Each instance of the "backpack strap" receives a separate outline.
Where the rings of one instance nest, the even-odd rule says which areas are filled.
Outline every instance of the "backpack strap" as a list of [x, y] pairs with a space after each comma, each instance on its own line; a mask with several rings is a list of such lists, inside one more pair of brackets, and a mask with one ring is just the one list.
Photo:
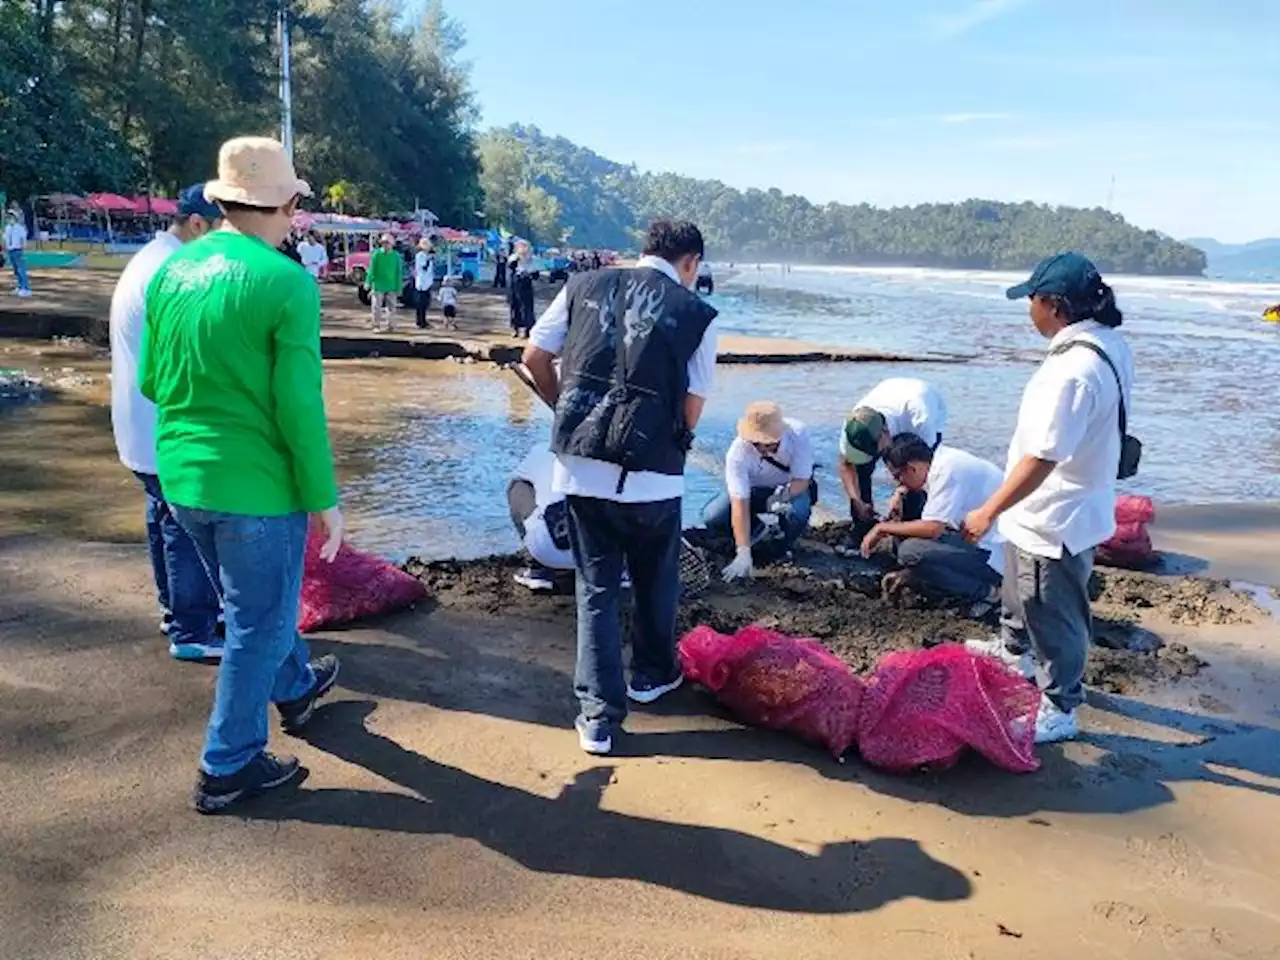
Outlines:
[[1076, 346], [1084, 347], [1099, 356], [1111, 371], [1117, 384], [1119, 401], [1119, 427], [1122, 439], [1128, 435], [1127, 426], [1127, 415], [1123, 385], [1117, 368], [1104, 349], [1091, 341], [1083, 339], [1071, 339], [1050, 351], [1050, 355], [1059, 355]]

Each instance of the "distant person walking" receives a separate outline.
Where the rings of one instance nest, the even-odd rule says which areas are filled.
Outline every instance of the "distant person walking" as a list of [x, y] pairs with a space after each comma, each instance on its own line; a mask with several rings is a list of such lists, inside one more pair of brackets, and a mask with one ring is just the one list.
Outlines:
[[27, 298], [32, 295], [25, 257], [25, 246], [28, 238], [28, 234], [21, 211], [15, 208], [8, 211], [3, 235], [5, 254], [13, 270], [16, 281], [16, 295], [21, 298]]
[[395, 247], [394, 237], [387, 233], [381, 237], [379, 247], [371, 253], [366, 281], [370, 291], [372, 329], [376, 331], [384, 329], [389, 332], [394, 330], [394, 318], [398, 299], [404, 287], [403, 269], [405, 262]]
[[495, 272], [492, 286], [495, 288], [507, 288], [507, 255], [500, 247], [494, 257], [495, 265]]
[[220, 229], [172, 254], [150, 285], [139, 367], [140, 392], [158, 405], [156, 463], [165, 496], [223, 590], [227, 636], [193, 802], [197, 811], [210, 814], [296, 778], [300, 763], [268, 753], [268, 704], [276, 703], [285, 733], [298, 734], [311, 719], [317, 700], [332, 688], [340, 666], [333, 655], [312, 661], [296, 628], [309, 514], [315, 516], [328, 535], [319, 556], [332, 561], [343, 538], [322, 390], [319, 289], [304, 270], [278, 252], [301, 197], [312, 195], [278, 141], [251, 136], [224, 142], [219, 154], [218, 179], [206, 184], [205, 197], [218, 203], [227, 222]]
[[416, 322], [417, 328], [424, 329], [428, 327], [427, 314], [431, 301], [431, 293], [435, 280], [435, 252], [429, 240], [424, 237], [419, 240], [414, 260], [414, 279]]
[[512, 325], [516, 336], [528, 338], [535, 322], [534, 289], [534, 275], [537, 270], [530, 245], [523, 240], [516, 245], [513, 257], [511, 301], [512, 305]]
[[965, 516], [963, 531], [970, 542], [980, 542], [997, 521], [999, 534], [1006, 540], [1000, 637], [989, 643], [972, 644], [1030, 674], [1030, 653], [1046, 667], [1048, 680], [1035, 722], [1038, 744], [1074, 738], [1079, 732], [1077, 709], [1085, 700], [1083, 681], [1092, 634], [1089, 583], [1095, 548], [1115, 533], [1115, 481], [1137, 473], [1137, 452], [1126, 432], [1134, 379], [1133, 358], [1125, 339], [1118, 331], [1123, 319], [1111, 289], [1088, 258], [1068, 252], [1040, 262], [1028, 280], [1007, 290], [1009, 299], [1028, 298], [1031, 323], [1049, 342], [1047, 356], [1025, 387], [1002, 485], [985, 503]]
[[317, 234], [313, 232], [304, 236], [299, 242], [297, 249], [300, 262], [310, 275], [318, 282], [329, 262], [327, 250]]
[[141, 394], [138, 385], [138, 362], [147, 309], [147, 288], [154, 275], [174, 252], [206, 235], [221, 219], [220, 209], [205, 198], [203, 182], [186, 188], [179, 196], [177, 215], [169, 229], [157, 233], [126, 265], [113, 292], [110, 310], [112, 424], [118, 455], [123, 465], [134, 473], [145, 491], [148, 546], [161, 614], [161, 630], [168, 635], [170, 655], [179, 660], [220, 659], [224, 650], [218, 622], [221, 600], [192, 540], [178, 522], [162, 490], [157, 472], [155, 405]]
[[[675, 653], [684, 464], [713, 379], [717, 341], [712, 324], [717, 312], [691, 291], [704, 248], [701, 233], [691, 222], [661, 220], [651, 224], [643, 254], [634, 269], [609, 269], [572, 277], [538, 321], [523, 358], [542, 396], [555, 407], [551, 447], [557, 457], [552, 489], [565, 495], [577, 578], [577, 661], [574, 686], [581, 708], [575, 724], [583, 751], [607, 755], [627, 713], [627, 699], [648, 704], [680, 686], [682, 679]], [[630, 684], [624, 677], [620, 613], [623, 565], [631, 572], [635, 602]]]

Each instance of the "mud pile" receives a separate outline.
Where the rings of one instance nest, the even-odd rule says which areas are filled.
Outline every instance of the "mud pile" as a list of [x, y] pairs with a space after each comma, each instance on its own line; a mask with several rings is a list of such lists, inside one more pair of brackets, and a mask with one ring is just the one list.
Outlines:
[[[705, 593], [682, 603], [679, 614], [680, 632], [702, 624], [727, 633], [754, 622], [789, 634], [816, 638], [859, 673], [869, 672], [880, 657], [889, 651], [990, 636], [995, 627], [994, 615], [980, 621], [969, 618], [967, 610], [896, 604], [881, 598], [878, 583], [883, 563], [836, 555], [819, 541], [798, 549], [796, 562], [767, 568], [749, 585], [714, 583]], [[1196, 674], [1205, 664], [1182, 644], [1167, 644], [1148, 625], [1246, 622], [1259, 612], [1250, 600], [1215, 581], [1161, 577], [1108, 570], [1095, 575], [1095, 641], [1086, 678], [1090, 687], [1123, 694], [1145, 683], [1171, 681]], [[534, 594], [511, 581], [522, 562], [516, 557], [492, 557], [474, 561], [409, 562], [405, 569], [424, 580], [439, 604], [501, 618], [564, 621], [564, 631], [573, 631], [574, 603], [570, 595]]]

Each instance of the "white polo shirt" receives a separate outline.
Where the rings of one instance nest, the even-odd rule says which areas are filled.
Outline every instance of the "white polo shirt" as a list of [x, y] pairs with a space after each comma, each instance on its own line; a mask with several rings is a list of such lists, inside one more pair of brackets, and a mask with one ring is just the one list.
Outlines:
[[1114, 375], [1104, 361], [1088, 348], [1076, 347], [1054, 356], [1052, 350], [1071, 340], [1090, 340], [1105, 350], [1120, 374], [1127, 409], [1132, 410], [1133, 358], [1124, 337], [1116, 330], [1091, 320], [1065, 327], [1049, 343], [1050, 354], [1029, 380], [1021, 401], [1017, 425], [1009, 450], [1006, 473], [1027, 456], [1052, 461], [1057, 465], [1037, 490], [1005, 513], [998, 522], [1001, 534], [1025, 552], [1053, 559], [1061, 558], [1064, 546], [1073, 556], [1101, 544], [1115, 532], [1115, 485], [1120, 453], [1119, 412], [1120, 391]]
[[415, 291], [423, 291], [431, 289], [434, 284], [434, 259], [430, 254], [420, 249], [415, 255]]
[[120, 275], [111, 300], [109, 319], [111, 364], [112, 423], [119, 459], [128, 469], [145, 474], [156, 474], [156, 407], [143, 396], [138, 387], [138, 359], [146, 312], [146, 292], [151, 279], [167, 259], [182, 246], [181, 240], [167, 231], [161, 231], [132, 257]]
[[[580, 457], [559, 456], [553, 479], [553, 486], [559, 493], [627, 503], [657, 502], [683, 497], [684, 476], [644, 471], [628, 472], [622, 493], [616, 492], [622, 469], [619, 465]], [[560, 291], [532, 329], [529, 340], [532, 345], [558, 356], [563, 349], [568, 331], [569, 317], [567, 287]], [[688, 393], [704, 398], [709, 397], [713, 382], [716, 357], [716, 334], [714, 321], [707, 327], [697, 350], [688, 362]], [[671, 264], [659, 257], [643, 256], [636, 267], [656, 269], [678, 283], [678, 274]]]
[[814, 464], [812, 444], [807, 427], [799, 421], [787, 418], [784, 422], [784, 430], [777, 451], [770, 457], [788, 469], [784, 470], [766, 460], [753, 444], [739, 437], [732, 442], [726, 455], [725, 468], [726, 485], [730, 497], [734, 499], [749, 499], [752, 487], [775, 488], [796, 479], [808, 480], [813, 476]]
[[945, 431], [947, 420], [947, 407], [941, 393], [926, 381], [913, 378], [890, 378], [880, 382], [854, 406], [868, 407], [879, 412], [885, 417], [887, 430], [892, 438], [906, 433], [916, 434], [929, 446], [934, 446]]
[[298, 245], [298, 253], [301, 263], [313, 278], [319, 279], [321, 272], [328, 263], [328, 257], [326, 248], [322, 244], [303, 239]]
[[27, 230], [23, 222], [19, 221], [6, 224], [3, 231], [4, 241], [4, 247], [6, 251], [22, 251], [28, 238]]
[[[968, 452], [943, 443], [935, 450], [925, 485], [927, 496], [921, 519], [940, 522], [957, 531], [961, 528], [965, 516], [971, 511], [983, 506], [1002, 484], [1004, 476], [997, 466]], [[997, 573], [1003, 574], [1004, 565], [1003, 548], [1004, 538], [994, 526], [977, 545], [990, 552], [988, 563]]]

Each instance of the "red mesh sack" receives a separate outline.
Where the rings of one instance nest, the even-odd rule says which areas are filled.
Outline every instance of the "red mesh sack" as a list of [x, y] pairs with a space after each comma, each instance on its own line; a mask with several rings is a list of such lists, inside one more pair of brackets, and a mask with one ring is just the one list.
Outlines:
[[801, 738], [824, 745], [837, 759], [847, 751], [856, 737], [863, 683], [844, 664], [815, 640], [799, 639], [751, 625], [728, 637], [706, 627], [696, 628], [679, 641], [679, 656], [684, 676], [706, 687], [737, 717], [750, 724], [792, 733]]
[[928, 649], [894, 652], [882, 658], [864, 689], [857, 744], [865, 762], [893, 771], [908, 771], [925, 765], [944, 768], [953, 765], [965, 749], [970, 747], [1001, 768], [1013, 772], [1032, 772], [1040, 766], [1034, 751], [1035, 719], [1041, 697], [1038, 688], [993, 658], [977, 655], [956, 644], [947, 644]]
[[298, 629], [307, 632], [326, 626], [349, 622], [402, 609], [425, 597], [428, 591], [422, 582], [380, 558], [343, 545], [332, 563], [325, 562], [318, 556], [326, 535], [314, 526], [309, 533], [306, 545]]
[[1157, 557], [1149, 534], [1144, 524], [1124, 524], [1118, 529], [1116, 535], [1095, 550], [1095, 562], [1101, 565], [1134, 569], [1142, 569], [1152, 564]]
[[1128, 495], [1117, 495], [1115, 505], [1115, 516], [1117, 524], [1145, 524], [1153, 522], [1155, 518], [1155, 511], [1152, 499], [1146, 496]]

